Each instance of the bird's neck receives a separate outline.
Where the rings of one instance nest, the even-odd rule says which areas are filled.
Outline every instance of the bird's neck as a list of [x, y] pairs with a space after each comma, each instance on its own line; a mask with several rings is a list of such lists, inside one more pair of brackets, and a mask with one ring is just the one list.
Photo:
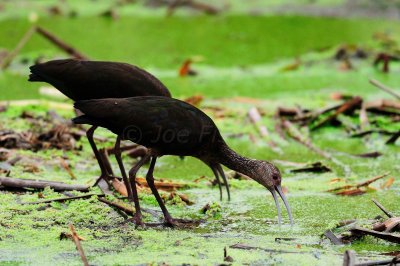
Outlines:
[[258, 165], [256, 160], [251, 159], [240, 155], [233, 150], [224, 142], [220, 145], [219, 153], [219, 157], [220, 163], [229, 168], [235, 171], [248, 176], [252, 176], [252, 174]]

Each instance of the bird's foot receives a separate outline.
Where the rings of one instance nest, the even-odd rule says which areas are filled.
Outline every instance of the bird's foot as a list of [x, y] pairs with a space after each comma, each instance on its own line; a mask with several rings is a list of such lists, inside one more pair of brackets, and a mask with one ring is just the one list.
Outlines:
[[145, 223], [143, 222], [141, 213], [137, 213], [139, 212], [135, 213], [133, 217], [126, 220], [125, 222], [133, 222], [136, 226], [137, 227], [145, 227]]

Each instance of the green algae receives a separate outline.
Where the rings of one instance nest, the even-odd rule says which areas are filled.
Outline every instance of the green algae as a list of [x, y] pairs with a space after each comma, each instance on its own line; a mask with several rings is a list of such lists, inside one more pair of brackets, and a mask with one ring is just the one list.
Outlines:
[[[1, 192], [0, 219], [0, 263], [38, 264], [79, 265], [80, 259], [72, 242], [68, 240], [60, 240], [60, 235], [68, 230], [68, 224], [73, 222], [79, 234], [87, 240], [82, 243], [91, 264], [122, 265], [148, 263], [159, 264], [164, 262], [174, 265], [185, 263], [198, 264], [217, 264], [223, 262], [223, 248], [228, 246], [228, 253], [234, 260], [234, 264], [271, 265], [277, 264], [298, 265], [340, 264], [342, 251], [347, 248], [333, 246], [326, 240], [321, 240], [321, 236], [325, 230], [335, 227], [338, 221], [355, 218], [362, 222], [381, 214], [377, 208], [372, 207], [371, 198], [378, 198], [381, 203], [396, 214], [399, 212], [397, 203], [400, 193], [398, 180], [387, 192], [380, 190], [356, 197], [338, 197], [323, 191], [336, 186], [329, 183], [332, 178], [341, 177], [340, 171], [331, 161], [322, 160], [336, 171], [332, 173], [318, 174], [292, 174], [286, 166], [279, 166], [284, 174], [283, 185], [288, 188], [288, 195], [296, 225], [289, 227], [286, 212], [283, 216], [286, 225], [277, 226], [277, 216], [272, 197], [256, 183], [248, 180], [231, 180], [232, 202], [220, 201], [218, 187], [211, 187], [212, 172], [198, 160], [191, 158], [181, 159], [167, 156], [161, 158], [155, 169], [155, 176], [187, 183], [188, 187], [179, 192], [188, 195], [195, 204], [187, 207], [176, 198], [166, 204], [174, 218], [202, 219], [200, 226], [190, 229], [138, 229], [131, 223], [125, 223], [122, 217], [112, 209], [97, 200], [95, 196], [91, 198], [60, 203], [32, 205], [21, 205], [22, 202], [31, 202], [39, 200], [37, 192], [21, 194]], [[350, 166], [353, 172], [346, 178], [347, 182], [358, 182], [387, 171], [396, 174], [397, 148], [381, 145], [382, 139], [372, 139], [373, 147], [378, 147], [384, 155], [377, 159], [365, 159], [350, 157], [346, 155], [366, 151], [362, 140], [341, 136], [341, 130], [329, 127], [314, 134], [316, 145], [338, 151], [335, 156]], [[59, 167], [44, 167], [39, 174], [41, 178], [72, 183], [92, 183], [98, 173], [97, 166], [85, 138], [78, 143], [84, 147], [79, 153], [48, 150], [36, 152], [18, 151], [23, 156], [43, 158], [44, 164], [57, 154], [67, 156], [72, 163], [72, 168], [79, 180], [73, 180]], [[262, 159], [278, 159], [301, 162], [312, 162], [321, 159], [295, 143], [285, 143], [285, 155], [275, 153], [261, 142], [249, 147], [247, 138], [227, 138], [228, 143], [235, 149], [246, 156]], [[366, 237], [350, 246], [361, 256], [381, 258], [380, 253], [396, 250], [398, 246]], [[246, 103], [229, 107], [235, 115], [216, 122], [224, 134], [241, 132], [243, 120], [237, 117], [246, 117]], [[298, 254], [287, 254], [271, 253], [260, 250], [237, 250], [229, 247], [238, 243], [268, 249], [305, 252]], [[142, 207], [159, 210], [154, 197], [148, 193], [140, 193]], [[15, 122], [12, 115], [19, 114], [11, 105], [2, 118], [3, 123], [11, 125]], [[47, 199], [62, 197], [60, 193], [46, 189], [40, 194]], [[156, 217], [145, 213], [145, 221], [150, 222], [162, 222], [162, 214], [158, 211]], [[17, 170], [13, 169], [12, 176], [29, 178], [36, 175], [24, 172], [16, 166]], [[296, 240], [289, 242], [276, 242], [275, 237], [290, 237]], [[200, 210], [207, 204], [213, 206], [204, 215]], [[134, 164], [134, 159], [123, 157], [127, 165]], [[32, 113], [42, 113], [44, 108], [32, 108]], [[202, 175], [207, 175], [197, 183], [193, 181]], [[378, 188], [383, 181], [379, 181], [372, 185]], [[139, 175], [143, 176], [146, 170], [144, 166]], [[253, 128], [249, 126], [246, 130], [251, 133]], [[78, 167], [77, 163], [89, 160]], [[203, 105], [219, 102], [214, 100]], [[116, 163], [112, 159], [113, 166], [116, 170]], [[108, 141], [105, 146], [113, 143]], [[267, 108], [267, 113], [272, 114]]]
[[[253, 144], [249, 141], [248, 134], [258, 135], [253, 126], [247, 122], [247, 111], [255, 105], [267, 113], [262, 122], [274, 133], [273, 115], [276, 107], [300, 105], [309, 108], [323, 108], [330, 102], [328, 94], [338, 91], [371, 100], [387, 96], [367, 83], [369, 78], [375, 78], [392, 87], [399, 87], [399, 75], [383, 74], [371, 66], [371, 61], [356, 62], [356, 71], [338, 72], [338, 63], [316, 64], [310, 67], [302, 66], [297, 71], [283, 72], [282, 68], [299, 56], [303, 60], [330, 60], [337, 46], [344, 43], [355, 43], [367, 48], [377, 46], [371, 37], [375, 31], [391, 30], [398, 36], [398, 22], [358, 19], [311, 18], [294, 16], [250, 16], [242, 13], [216, 17], [197, 16], [193, 18], [186, 16], [164, 18], [164, 10], [142, 16], [134, 16], [128, 11], [123, 11], [121, 20], [113, 22], [107, 19], [85, 15], [72, 20], [65, 18], [51, 18], [41, 13], [51, 1], [31, 1], [41, 16], [39, 23], [69, 42], [94, 59], [119, 60], [142, 66], [151, 71], [165, 83], [176, 97], [183, 98], [197, 93], [207, 95], [202, 107], [225, 106], [225, 118], [213, 118], [230, 146], [245, 156], [267, 160], [282, 160], [306, 163], [321, 161], [335, 172], [320, 174], [292, 174], [288, 166], [277, 164], [283, 173], [283, 185], [287, 190], [295, 221], [294, 227], [289, 227], [287, 213], [283, 213], [284, 225], [278, 227], [276, 210], [270, 194], [253, 181], [230, 179], [232, 201], [220, 201], [218, 187], [210, 185], [213, 178], [211, 170], [201, 162], [193, 158], [162, 157], [158, 161], [154, 176], [189, 184], [179, 192], [187, 195], [195, 204], [187, 207], [176, 197], [166, 203], [173, 217], [204, 220], [198, 227], [182, 229], [156, 228], [141, 229], [124, 220], [115, 210], [100, 202], [95, 197], [60, 203], [25, 205], [20, 203], [40, 201], [37, 191], [20, 194], [0, 191], [0, 265], [82, 265], [72, 240], [60, 240], [60, 235], [68, 231], [68, 224], [73, 223], [79, 235], [85, 238], [82, 244], [90, 263], [96, 265], [135, 265], [182, 264], [215, 265], [223, 263], [223, 248], [227, 248], [236, 265], [341, 265], [344, 249], [355, 249], [360, 257], [367, 259], [383, 259], [382, 253], [398, 250], [398, 246], [367, 236], [349, 246], [334, 246], [321, 236], [325, 230], [334, 228], [339, 221], [356, 218], [362, 224], [381, 213], [370, 201], [374, 197], [395, 214], [399, 215], [400, 184], [398, 179], [388, 191], [379, 189], [384, 180], [372, 184], [379, 190], [356, 197], [339, 197], [323, 191], [346, 183], [330, 184], [333, 178], [344, 178], [347, 183], [356, 183], [388, 171], [396, 178], [399, 171], [399, 147], [384, 145], [385, 138], [373, 134], [368, 141], [348, 137], [342, 129], [327, 127], [312, 134], [314, 144], [331, 152], [336, 159], [350, 167], [350, 173], [345, 173], [340, 166], [313, 153], [297, 143], [282, 141], [275, 133], [271, 136], [284, 150], [281, 154], [271, 150], [262, 138]], [[18, 150], [17, 154], [40, 162], [40, 173], [32, 174], [18, 164], [12, 168], [11, 176], [23, 178], [37, 178], [81, 184], [93, 184], [99, 171], [86, 139], [82, 138], [78, 143], [83, 149], [78, 153], [51, 149], [37, 152]], [[44, 84], [26, 82], [28, 71], [25, 61], [32, 62], [41, 54], [48, 58], [62, 56], [58, 50], [36, 35], [21, 52], [8, 71], [0, 73], [1, 100], [15, 99], [48, 98], [38, 94], [38, 88]], [[45, 117], [51, 107], [45, 100], [38, 104], [19, 106], [11, 105], [6, 112], [0, 113], [0, 129], [11, 128], [19, 132], [30, 129], [32, 125], [18, 118], [24, 110]], [[2, 47], [11, 49], [31, 24], [25, 19], [28, 11], [15, 9], [13, 14], [20, 19], [0, 18]], [[201, 55], [205, 61], [193, 65], [200, 75], [186, 78], [177, 77], [177, 69], [183, 60], [194, 55]], [[154, 197], [146, 191], [139, 195], [142, 206], [156, 211], [156, 216], [144, 212], [145, 222], [162, 222], [162, 214]], [[73, 181], [56, 160], [65, 155], [78, 179]], [[389, 130], [398, 130], [400, 125], [378, 117], [373, 117], [378, 125]], [[369, 152], [379, 150], [384, 155], [376, 159], [357, 158], [348, 155]], [[46, 188], [41, 194], [46, 200], [66, 196]], [[110, 132], [98, 129], [95, 133], [110, 138], [99, 147], [111, 147], [113, 143]], [[244, 103], [231, 98], [237, 96], [259, 98], [258, 102]], [[253, 250], [242, 250], [228, 247], [238, 243], [261, 248]], [[108, 7], [107, 1], [98, 1], [92, 15]], [[66, 119], [75, 116], [71, 110], [56, 110]], [[304, 253], [282, 254], [261, 250], [272, 249]], [[137, 160], [123, 156], [127, 169]], [[325, 52], [312, 52], [321, 47], [333, 47]], [[72, 7], [87, 9], [79, 0]], [[213, 206], [205, 214], [201, 211], [206, 204]], [[291, 241], [275, 241], [283, 237], [295, 238]], [[394, 63], [390, 69], [396, 73], [400, 70]], [[144, 167], [138, 173], [143, 177], [148, 168]], [[95, 25], [89, 32], [82, 25]], [[116, 161], [111, 157], [112, 168], [117, 169]], [[197, 182], [193, 181], [203, 175], [207, 177]]]

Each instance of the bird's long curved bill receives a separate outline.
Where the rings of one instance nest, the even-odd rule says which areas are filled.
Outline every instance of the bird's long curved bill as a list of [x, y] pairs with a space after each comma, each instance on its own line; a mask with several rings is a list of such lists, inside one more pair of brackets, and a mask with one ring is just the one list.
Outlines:
[[271, 194], [273, 195], [276, 207], [278, 211], [278, 220], [280, 225], [281, 223], [281, 211], [277, 196], [275, 192], [275, 191], [278, 192], [279, 195], [284, 203], [285, 206], [289, 216], [290, 224], [293, 225], [293, 220], [291, 210], [288, 202], [284, 194], [280, 185], [276, 186], [275, 185], [275, 190], [271, 190]]
[[274, 199], [275, 203], [278, 213], [278, 222], [280, 226], [282, 221], [281, 210], [278, 198], [276, 194], [275, 190], [271, 190], [271, 193]]

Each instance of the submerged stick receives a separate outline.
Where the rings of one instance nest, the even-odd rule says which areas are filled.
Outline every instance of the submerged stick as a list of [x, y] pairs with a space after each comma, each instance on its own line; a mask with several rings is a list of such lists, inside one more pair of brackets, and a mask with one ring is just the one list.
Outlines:
[[373, 79], [370, 79], [369, 81], [370, 83], [383, 91], [384, 91], [391, 95], [400, 100], [400, 94], [396, 92], [384, 85], [378, 81]]
[[230, 248], [236, 249], [249, 250], [260, 250], [273, 253], [290, 254], [305, 254], [309, 252], [293, 251], [288, 251], [284, 250], [272, 249], [258, 247], [250, 246], [243, 244], [238, 243], [238, 244], [231, 245]]
[[0, 177], [0, 187], [11, 188], [19, 188], [24, 189], [28, 188], [39, 189], [43, 189], [47, 187], [49, 187], [55, 190], [56, 191], [69, 191], [73, 190], [82, 191], [88, 191], [89, 187], [85, 185], [72, 185], [60, 182], [48, 181], [42, 180], [38, 180], [24, 179], [4, 177]]
[[9, 53], [4, 59], [1, 64], [1, 69], [4, 70], [10, 65], [13, 59], [17, 56], [20, 51], [26, 44], [30, 39], [35, 32], [36, 30], [36, 26], [32, 26], [24, 35], [19, 42], [12, 52]]
[[72, 234], [72, 237], [78, 251], [81, 257], [82, 261], [85, 266], [89, 266], [89, 264], [85, 255], [82, 247], [80, 241], [79, 237], [76, 232], [74, 227], [71, 223], [69, 226], [69, 227]]
[[60, 39], [51, 33], [41, 27], [37, 27], [36, 30], [37, 32], [55, 45], [66, 52], [68, 54], [72, 56], [77, 59], [86, 60], [88, 59], [88, 57], [84, 55], [77, 50]]

